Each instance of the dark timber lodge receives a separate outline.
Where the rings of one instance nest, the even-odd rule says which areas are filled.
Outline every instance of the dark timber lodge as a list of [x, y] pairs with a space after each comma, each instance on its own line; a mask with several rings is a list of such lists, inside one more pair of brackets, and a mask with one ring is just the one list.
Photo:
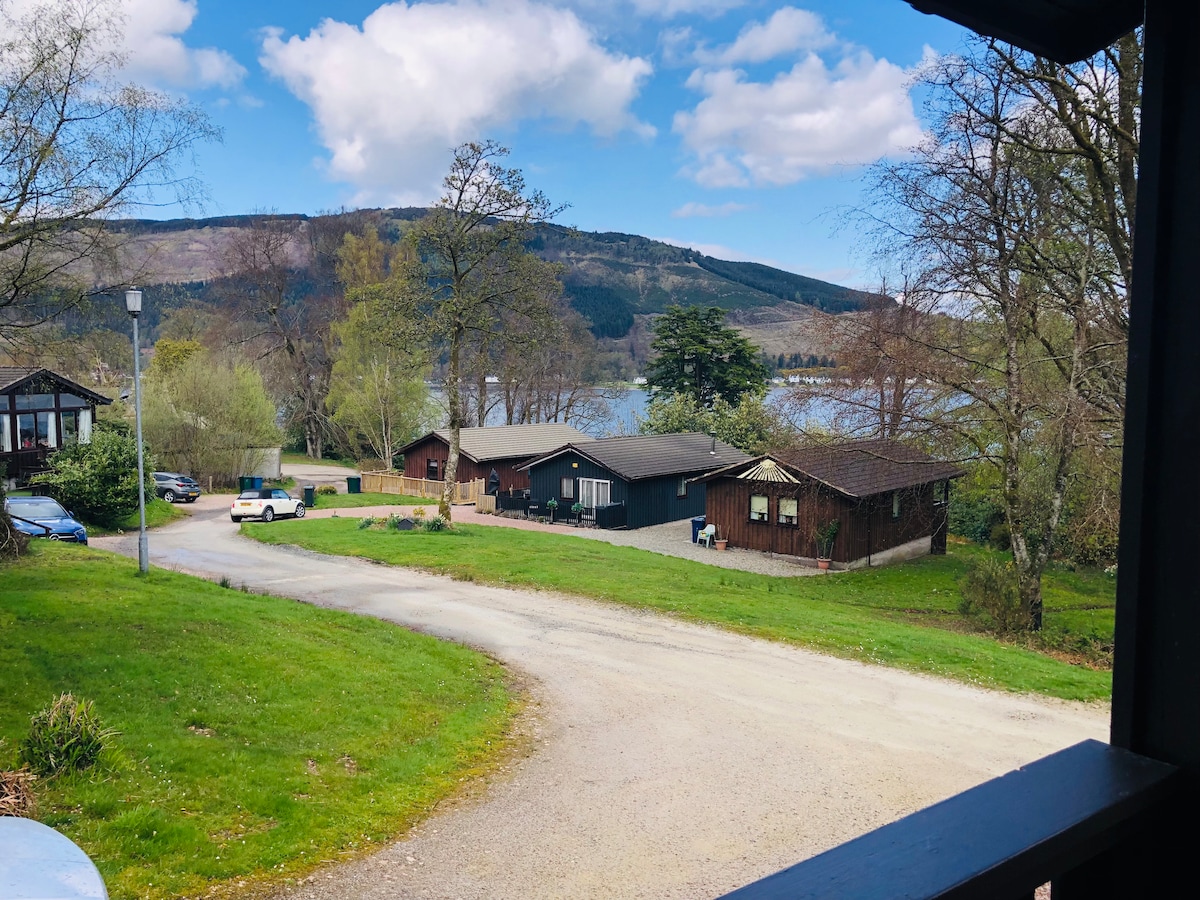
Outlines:
[[1200, 580], [1195, 571], [1200, 532], [1194, 501], [1200, 490], [1195, 448], [1200, 412], [1200, 318], [1195, 261], [1200, 234], [1200, 3], [1175, 0], [909, 0], [911, 5], [1063, 63], [1085, 60], [1144, 22], [1144, 62], [1133, 287], [1130, 298], [1129, 343], [1110, 744], [1087, 740], [731, 893], [740, 900], [920, 900], [973, 898], [1032, 900], [1037, 888], [1049, 882], [1053, 900], [1119, 900], [1200, 896], [1193, 867], [1200, 796]]

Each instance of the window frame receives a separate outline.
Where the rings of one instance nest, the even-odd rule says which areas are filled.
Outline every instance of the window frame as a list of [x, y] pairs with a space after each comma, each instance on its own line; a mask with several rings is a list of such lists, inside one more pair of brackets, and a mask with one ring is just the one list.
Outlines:
[[[757, 494], [750, 494], [749, 498], [748, 521], [758, 523], [768, 523], [770, 516], [770, 499], [769, 495]], [[755, 499], [760, 499], [764, 501], [761, 513], [756, 513], [755, 504]]]
[[572, 476], [562, 476], [560, 479], [560, 499], [573, 501], [575, 498], [575, 478]]
[[[792, 497], [779, 497], [777, 501], [777, 524], [789, 527], [798, 527], [798, 509], [799, 505], [798, 498]], [[793, 513], [789, 516], [784, 513], [784, 505], [785, 501], [793, 504]]]

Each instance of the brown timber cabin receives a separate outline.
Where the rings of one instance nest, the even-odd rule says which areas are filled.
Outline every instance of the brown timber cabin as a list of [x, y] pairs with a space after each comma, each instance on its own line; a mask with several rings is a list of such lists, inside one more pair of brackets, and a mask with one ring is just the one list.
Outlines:
[[0, 367], [0, 470], [4, 470], [5, 483], [9, 488], [26, 485], [30, 476], [46, 470], [48, 457], [57, 450], [76, 442], [89, 443], [98, 406], [111, 404], [112, 400], [47, 369], [22, 367]]
[[696, 481], [707, 484], [706, 519], [731, 546], [811, 559], [818, 558], [817, 530], [836, 520], [839, 524], [829, 557], [837, 568], [850, 568], [945, 551], [949, 481], [964, 474], [962, 469], [890, 440], [849, 442], [768, 454], [712, 472]]
[[[530, 484], [528, 472], [518, 470], [533, 459], [567, 444], [591, 441], [591, 437], [568, 425], [555, 423], [462, 428], [460, 432], [460, 455], [455, 481], [461, 483], [483, 478], [486, 485], [493, 470], [498, 474], [500, 493], [528, 490]], [[440, 481], [444, 480], [451, 436], [450, 429], [438, 429], [412, 442], [399, 450], [404, 455], [404, 474], [409, 477]]]

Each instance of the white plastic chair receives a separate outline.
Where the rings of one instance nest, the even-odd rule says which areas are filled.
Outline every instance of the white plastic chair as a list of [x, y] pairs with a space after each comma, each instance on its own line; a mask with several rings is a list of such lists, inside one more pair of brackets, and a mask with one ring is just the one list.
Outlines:
[[712, 541], [716, 539], [717, 526], [714, 524], [708, 524], [698, 534], [698, 543], [703, 543], [707, 548], [712, 548]]

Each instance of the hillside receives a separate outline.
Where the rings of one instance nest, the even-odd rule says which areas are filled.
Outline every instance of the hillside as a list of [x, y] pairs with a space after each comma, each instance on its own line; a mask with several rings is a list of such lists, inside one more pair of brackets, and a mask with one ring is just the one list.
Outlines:
[[[858, 291], [759, 264], [719, 260], [694, 251], [631, 234], [583, 232], [551, 224], [540, 229], [529, 248], [544, 259], [565, 265], [564, 290], [572, 306], [588, 319], [597, 338], [620, 338], [629, 334], [637, 317], [654, 315], [671, 305], [715, 305], [731, 311], [730, 320], [759, 344], [795, 348], [811, 310], [840, 312], [858, 309], [866, 295]], [[152, 299], [156, 294], [167, 309], [187, 297], [210, 303], [216, 299], [215, 282], [222, 280], [221, 253], [233, 236], [252, 221], [249, 215], [205, 219], [125, 220], [112, 224], [124, 239], [124, 255]], [[376, 211], [381, 233], [395, 239], [425, 210], [411, 208]], [[301, 235], [316, 221], [304, 216], [286, 216], [299, 222]], [[303, 251], [297, 246], [298, 262]]]

